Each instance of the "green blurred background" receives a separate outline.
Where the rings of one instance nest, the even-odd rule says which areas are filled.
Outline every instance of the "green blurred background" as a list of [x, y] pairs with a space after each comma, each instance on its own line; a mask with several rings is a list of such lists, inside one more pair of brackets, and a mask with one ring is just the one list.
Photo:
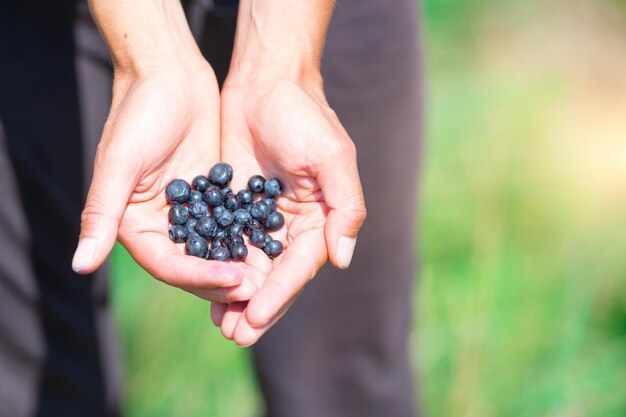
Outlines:
[[[428, 142], [423, 181], [420, 229], [416, 231], [422, 245], [422, 263], [416, 274], [416, 312], [412, 343], [420, 402], [427, 417], [626, 416], [626, 116], [626, 0], [424, 0], [423, 8], [428, 69]], [[210, 322], [208, 304], [151, 280], [118, 246], [113, 257], [113, 293], [127, 375], [127, 416], [208, 416], [259, 417], [263, 408], [248, 352], [224, 340]]]

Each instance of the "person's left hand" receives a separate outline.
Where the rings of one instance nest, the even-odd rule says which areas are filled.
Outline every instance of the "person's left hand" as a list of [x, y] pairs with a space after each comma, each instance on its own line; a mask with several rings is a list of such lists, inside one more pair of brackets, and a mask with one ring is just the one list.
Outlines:
[[248, 346], [257, 341], [286, 311], [328, 258], [336, 266], [343, 269], [349, 266], [359, 230], [366, 216], [364, 201], [357, 168], [355, 146], [326, 102], [320, 86], [305, 86], [285, 81], [274, 83], [270, 88], [239, 85], [227, 81], [221, 97], [222, 131], [221, 138], [222, 160], [232, 164], [235, 174], [233, 190], [244, 188], [248, 177], [260, 173], [267, 178], [276, 177], [283, 183], [283, 194], [278, 199], [278, 205], [285, 218], [285, 227], [273, 236], [284, 244], [284, 253], [271, 262], [262, 251], [249, 245], [250, 253], [247, 262], [265, 275], [265, 280], [250, 301], [227, 304], [212, 303], [211, 316], [226, 338], [233, 339], [239, 346]]

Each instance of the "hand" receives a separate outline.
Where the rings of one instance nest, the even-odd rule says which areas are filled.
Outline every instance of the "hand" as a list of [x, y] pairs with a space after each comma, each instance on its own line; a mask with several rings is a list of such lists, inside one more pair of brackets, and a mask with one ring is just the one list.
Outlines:
[[184, 255], [183, 244], [176, 245], [168, 239], [168, 206], [164, 194], [165, 187], [173, 178], [182, 178], [190, 182], [198, 174], [205, 173], [219, 158], [219, 91], [212, 69], [204, 61], [204, 65], [191, 70], [161, 66], [159, 70], [141, 76], [116, 73], [112, 106], [97, 152], [93, 177], [82, 218], [80, 241], [73, 262], [74, 271], [85, 274], [92, 272], [104, 262], [117, 237], [137, 262], [153, 276], [166, 283], [190, 292], [204, 299], [223, 302], [247, 300], [258, 287], [251, 278], [255, 272], [214, 261], [209, 261]]
[[328, 258], [336, 267], [345, 268], [349, 266], [359, 230], [366, 216], [364, 201], [357, 166], [355, 146], [326, 102], [320, 87], [284, 81], [274, 83], [271, 87], [253, 87], [227, 82], [222, 94], [222, 159], [233, 165], [236, 179], [233, 189], [243, 188], [248, 176], [261, 173], [267, 178], [276, 177], [282, 181], [284, 191], [277, 204], [285, 217], [285, 228], [274, 235], [285, 245], [285, 252], [273, 261], [259, 254], [260, 250], [250, 247], [250, 264], [265, 275], [264, 282], [248, 303], [212, 304], [211, 316], [226, 338], [233, 339], [241, 346], [247, 346], [257, 341], [286, 311]]

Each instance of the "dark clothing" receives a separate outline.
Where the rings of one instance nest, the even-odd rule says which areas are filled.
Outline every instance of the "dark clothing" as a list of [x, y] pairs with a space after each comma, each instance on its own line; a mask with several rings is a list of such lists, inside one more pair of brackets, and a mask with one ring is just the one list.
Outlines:
[[[111, 71], [107, 54], [84, 5], [71, 3], [71, 18], [55, 13], [0, 6], [0, 292], [0, 416], [119, 416], [121, 377], [116, 339], [109, 308], [105, 270], [88, 277], [78, 277], [69, 267], [79, 231], [80, 215], [91, 173], [93, 157], [110, 102]], [[412, 0], [345, 0], [337, 4], [328, 37], [322, 68], [329, 102], [356, 143], [369, 217], [359, 237], [356, 253], [348, 272], [324, 267], [289, 312], [253, 349], [269, 417], [347, 417], [414, 416], [414, 394], [408, 348], [412, 287], [415, 271], [414, 220], [420, 147], [421, 115], [420, 70], [416, 8]], [[236, 19], [225, 4], [206, 14], [207, 2], [188, 5], [190, 24], [205, 55], [222, 81], [226, 74]], [[380, 247], [402, 248], [379, 257]], [[406, 204], [385, 204], [404, 195]], [[391, 225], [383, 221], [391, 216], [396, 220]]]

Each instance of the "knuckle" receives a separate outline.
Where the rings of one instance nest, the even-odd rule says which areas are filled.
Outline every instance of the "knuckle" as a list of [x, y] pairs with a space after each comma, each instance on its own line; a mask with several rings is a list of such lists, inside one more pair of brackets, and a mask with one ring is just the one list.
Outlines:
[[90, 231], [97, 229], [104, 221], [106, 217], [106, 209], [104, 204], [97, 199], [92, 198], [87, 201], [85, 206], [81, 214], [81, 229], [83, 233], [90, 233]]

